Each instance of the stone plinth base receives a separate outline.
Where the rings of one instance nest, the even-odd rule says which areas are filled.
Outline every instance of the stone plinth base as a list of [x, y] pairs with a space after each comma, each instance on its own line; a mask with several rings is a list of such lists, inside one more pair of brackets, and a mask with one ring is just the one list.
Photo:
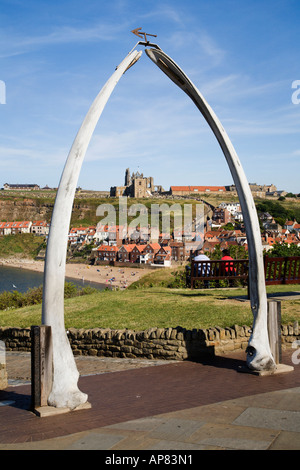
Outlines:
[[238, 368], [238, 372], [249, 373], [247, 374], [262, 376], [278, 375], [277, 374], [292, 372], [295, 368], [292, 366], [281, 364], [277, 364], [275, 369], [274, 370], [266, 371], [268, 370], [257, 371], [253, 370], [246, 366], [241, 366]]
[[72, 410], [71, 409], [67, 407], [63, 407], [43, 406], [35, 408], [33, 411], [38, 417], [44, 417], [53, 416], [70, 412], [88, 409], [92, 408], [91, 407], [91, 405], [88, 401]]
[[0, 390], [2, 390], [6, 389], [8, 385], [7, 376], [6, 365], [0, 363]]

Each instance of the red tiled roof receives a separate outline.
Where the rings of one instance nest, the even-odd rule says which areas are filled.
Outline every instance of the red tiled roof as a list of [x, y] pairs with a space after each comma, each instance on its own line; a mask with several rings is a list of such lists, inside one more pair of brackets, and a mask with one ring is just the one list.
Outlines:
[[3, 228], [28, 228], [28, 227], [31, 222], [29, 221], [21, 221], [15, 222], [16, 221], [12, 222], [2, 222], [2, 224], [6, 224], [1, 227]]
[[145, 245], [136, 245], [135, 248], [137, 248], [139, 252], [141, 252], [145, 249], [147, 245], [143, 244]]
[[158, 250], [162, 247], [161, 246], [159, 243], [155, 242], [154, 243], [150, 243], [149, 246], [151, 246], [154, 250]]
[[45, 221], [33, 221], [32, 224], [34, 226], [39, 226], [37, 225], [42, 226], [46, 226], [47, 224], [47, 222]]
[[102, 251], [109, 252], [118, 251], [119, 249], [120, 248], [114, 245], [112, 246], [106, 245], [102, 245], [97, 248], [97, 251]]
[[126, 245], [123, 245], [118, 249], [123, 248], [128, 252], [131, 252], [134, 248], [137, 245], [135, 244], [130, 244]]

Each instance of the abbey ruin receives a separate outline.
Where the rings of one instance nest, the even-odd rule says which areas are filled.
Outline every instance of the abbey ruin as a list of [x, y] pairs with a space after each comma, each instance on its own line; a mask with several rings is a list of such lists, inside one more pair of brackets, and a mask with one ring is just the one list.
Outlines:
[[125, 172], [125, 179], [124, 186], [115, 186], [110, 188], [110, 197], [119, 197], [124, 196], [136, 198], [143, 198], [152, 196], [154, 194], [160, 194], [164, 192], [164, 189], [160, 186], [154, 185], [154, 181], [153, 177], [144, 177], [143, 173], [138, 172], [130, 174], [129, 168], [127, 168]]

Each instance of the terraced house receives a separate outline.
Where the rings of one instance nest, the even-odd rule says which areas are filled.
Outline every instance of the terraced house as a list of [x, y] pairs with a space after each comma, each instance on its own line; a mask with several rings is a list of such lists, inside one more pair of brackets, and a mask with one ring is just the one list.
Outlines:
[[119, 248], [116, 246], [102, 245], [97, 248], [97, 250], [98, 260], [103, 261], [117, 261], [117, 257]]
[[39, 235], [48, 235], [49, 231], [50, 224], [45, 221], [33, 221], [32, 224], [31, 229], [31, 233], [33, 233]]
[[131, 262], [132, 260], [132, 259], [131, 255], [132, 251], [136, 245], [134, 244], [129, 244], [127, 245], [123, 245], [119, 248], [118, 255], [118, 260], [121, 262]]
[[32, 223], [31, 221], [22, 221], [20, 222], [0, 222], [0, 235], [11, 235], [19, 233], [30, 233], [31, 229]]

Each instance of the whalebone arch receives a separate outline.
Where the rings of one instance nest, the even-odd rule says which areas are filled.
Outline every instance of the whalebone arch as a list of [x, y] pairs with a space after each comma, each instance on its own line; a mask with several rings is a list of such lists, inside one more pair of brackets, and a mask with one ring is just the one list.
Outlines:
[[[88, 397], [78, 389], [79, 375], [66, 333], [64, 323], [64, 286], [68, 233], [76, 189], [81, 168], [88, 146], [103, 110], [120, 78], [140, 57], [142, 53], [135, 50], [129, 53], [117, 68], [95, 99], [90, 108], [79, 130], [71, 148], [60, 181], [53, 210], [47, 247], [44, 276], [44, 289], [42, 313], [42, 323], [51, 327], [53, 350], [53, 372], [52, 389], [48, 399], [49, 406], [75, 408], [86, 402]], [[222, 149], [236, 185], [244, 217], [248, 242], [250, 263], [250, 293], [251, 307], [254, 317], [253, 332], [248, 344], [249, 352], [247, 359], [249, 367], [255, 369], [272, 369], [276, 366], [269, 347], [267, 328], [267, 303], [262, 260], [262, 254], [260, 234], [256, 211], [248, 183], [232, 144], [220, 122], [195, 86], [169, 56], [157, 46], [146, 51], [147, 55], [166, 75], [190, 97], [210, 126]]]

